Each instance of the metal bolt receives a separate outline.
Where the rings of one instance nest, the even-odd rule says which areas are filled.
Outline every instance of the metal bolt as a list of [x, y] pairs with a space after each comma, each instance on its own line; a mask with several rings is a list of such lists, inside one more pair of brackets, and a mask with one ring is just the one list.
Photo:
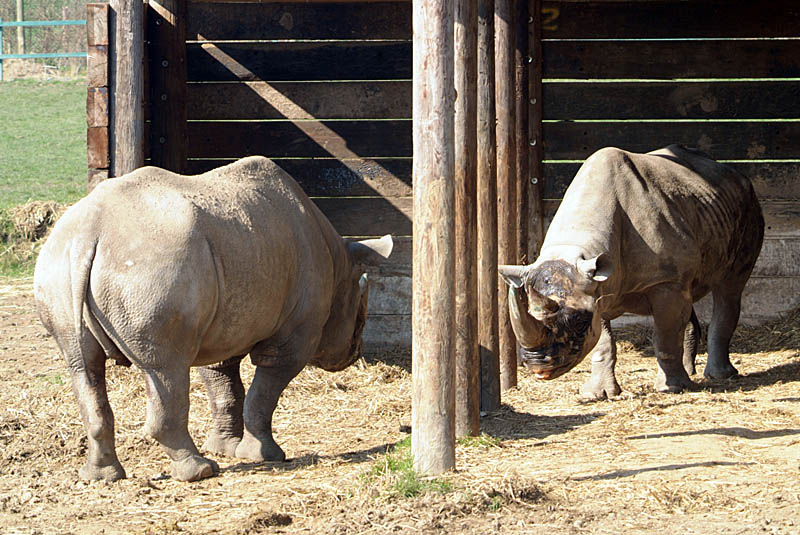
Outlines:
[[531, 177], [530, 182], [534, 185], [538, 184], [538, 178], [536, 177]]
[[532, 146], [536, 146], [536, 142], [537, 143], [536, 139], [532, 139], [529, 141], [529, 145]]
[[166, 101], [168, 97], [167, 98], [167, 94], [162, 94], [160, 98], [161, 98], [162, 101]]
[[526, 57], [527, 63], [532, 63], [533, 59], [531, 56], [528, 56]]
[[529, 16], [528, 23], [531, 24], [534, 22], [534, 18], [533, 16]]
[[537, 103], [537, 99], [536, 98], [532, 98], [531, 100], [530, 98], [530, 104], [535, 105]]
[[164, 67], [167, 67], [169, 63], [168, 62], [167, 60], [162, 60], [161, 64], [163, 68]]
[[164, 144], [166, 140], [165, 137], [160, 137], [159, 139], [159, 143]]

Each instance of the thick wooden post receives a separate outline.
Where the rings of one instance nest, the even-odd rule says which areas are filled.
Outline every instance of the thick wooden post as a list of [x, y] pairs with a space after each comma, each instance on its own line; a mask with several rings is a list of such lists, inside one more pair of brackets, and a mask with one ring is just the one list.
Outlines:
[[150, 156], [154, 165], [180, 173], [185, 171], [187, 156], [187, 122], [186, 107], [187, 99], [186, 32], [186, 0], [149, 0], [147, 26], [148, 39], [150, 43], [148, 59], [149, 65], [149, 94], [151, 123], [150, 134]]
[[530, 60], [528, 73], [529, 101], [528, 149], [529, 165], [528, 192], [528, 215], [527, 219], [528, 229], [528, 262], [532, 262], [538, 255], [544, 236], [544, 215], [542, 199], [543, 154], [542, 149], [542, 81], [541, 12], [542, 4], [541, 0], [529, 0], [529, 52]]
[[413, 179], [414, 201], [413, 241], [412, 370], [413, 391], [412, 408], [412, 451], [415, 470], [427, 474], [436, 474], [455, 468], [455, 416], [454, 337], [455, 300], [454, 287], [454, 119], [453, 2], [446, 0], [414, 0], [413, 5]]
[[478, 0], [478, 96], [477, 113], [478, 175], [478, 322], [481, 370], [481, 411], [496, 411], [500, 406], [498, 316], [497, 296], [498, 292], [497, 206], [495, 127], [494, 0]]
[[88, 189], [90, 191], [101, 181], [108, 178], [110, 161], [109, 144], [109, 59], [108, 55], [109, 43], [109, 4], [92, 3], [87, 5], [87, 100], [86, 104], [87, 120]]
[[[517, 264], [516, 230], [517, 222], [516, 207], [516, 144], [515, 140], [516, 118], [514, 50], [515, 49], [513, 0], [495, 0], [495, 61], [497, 165], [498, 241], [498, 261], [502, 264]], [[506, 284], [499, 279], [495, 281], [499, 288], [498, 297], [500, 383], [501, 391], [515, 387], [517, 383], [517, 352], [516, 341], [509, 319]]]
[[529, 137], [529, 77], [528, 73], [529, 65], [529, 0], [516, 0], [515, 25], [515, 89], [516, 131], [515, 135], [516, 145], [516, 166], [517, 238], [516, 243], [518, 263], [528, 263], [528, 235], [529, 201], [528, 197], [529, 171], [528, 141]]
[[144, 165], [144, 68], [143, 59], [144, 45], [143, 4], [142, 0], [110, 0], [110, 35], [115, 36], [111, 50], [110, 81], [110, 133], [109, 148], [111, 157], [110, 168], [110, 176], [120, 176]]
[[[25, 45], [24, 28], [21, 26], [17, 26], [17, 54], [25, 54]], [[24, 21], [24, 7], [23, 0], [16, 0], [16, 9], [17, 21], [21, 22]]]
[[456, 269], [455, 274], [456, 296], [456, 436], [478, 435], [480, 431], [480, 363], [478, 349], [477, 245], [477, 115], [477, 0], [456, 0], [454, 38], [455, 54], [455, 85], [457, 97], [455, 104], [455, 181]]

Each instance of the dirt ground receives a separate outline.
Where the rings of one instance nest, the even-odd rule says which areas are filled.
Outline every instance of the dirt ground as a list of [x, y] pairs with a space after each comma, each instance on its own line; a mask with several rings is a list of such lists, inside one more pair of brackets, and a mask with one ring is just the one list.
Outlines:
[[[143, 382], [136, 370], [109, 366], [110, 395], [116, 418], [117, 451], [129, 478], [115, 483], [78, 481], [77, 471], [85, 459], [86, 442], [63, 361], [34, 313], [30, 278], [0, 283], [0, 532], [6, 534], [104, 534], [387, 533], [549, 533], [800, 534], [800, 314], [794, 313], [771, 325], [737, 330], [734, 360], [743, 376], [723, 383], [698, 379], [698, 390], [678, 395], [657, 394], [651, 388], [656, 369], [646, 329], [627, 329], [620, 335], [618, 377], [625, 392], [615, 400], [582, 405], [575, 395], [588, 374], [589, 362], [553, 382], [540, 382], [521, 370], [519, 387], [506, 393], [501, 410], [482, 419], [483, 439], [461, 442], [457, 449], [457, 470], [438, 478], [448, 485], [407, 499], [392, 494], [390, 475], [375, 476], [388, 448], [407, 437], [410, 420], [410, 355], [377, 354], [336, 375], [309, 368], [290, 384], [275, 415], [275, 435], [290, 460], [285, 463], [250, 464], [220, 457], [221, 475], [200, 482], [182, 483], [169, 478], [169, 461], [154, 442], [142, 434], [145, 404]], [[200, 445], [211, 422], [199, 377], [193, 372], [191, 432]]]

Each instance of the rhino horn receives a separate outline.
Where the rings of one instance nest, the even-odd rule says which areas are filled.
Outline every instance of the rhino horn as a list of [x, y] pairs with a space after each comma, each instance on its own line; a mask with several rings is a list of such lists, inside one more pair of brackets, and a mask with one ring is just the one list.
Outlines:
[[[525, 297], [525, 290], [509, 284], [509, 315], [513, 330], [521, 346], [527, 349], [535, 349], [548, 345], [549, 331], [544, 323], [529, 313]], [[536, 309], [550, 310], [554, 302], [532, 290], [533, 304]]]

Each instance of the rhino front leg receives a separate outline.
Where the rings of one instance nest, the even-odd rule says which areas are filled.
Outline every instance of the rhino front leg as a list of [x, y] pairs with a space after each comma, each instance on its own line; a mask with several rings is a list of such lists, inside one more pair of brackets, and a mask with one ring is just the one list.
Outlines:
[[213, 428], [210, 432], [203, 446], [203, 450], [235, 458], [236, 449], [241, 441], [243, 434], [243, 411], [245, 395], [245, 391], [240, 375], [240, 363], [244, 355], [223, 361], [215, 365], [198, 368], [199, 373], [204, 382], [207, 391], [213, 422]]
[[658, 372], [654, 386], [657, 391], [662, 392], [678, 393], [690, 388], [694, 385], [688, 374], [683, 362], [684, 348], [684, 335], [691, 316], [692, 307], [690, 303], [685, 300], [678, 289], [662, 288], [654, 288], [648, 296], [653, 313], [654, 323], [654, 349], [656, 354], [658, 366]]
[[713, 310], [708, 335], [708, 360], [704, 372], [704, 376], [715, 379], [725, 379], [738, 375], [738, 371], [730, 361], [729, 352], [729, 345], [740, 315], [741, 292], [728, 289], [714, 289], [712, 293], [713, 297]]
[[[189, 396], [189, 367], [179, 366], [158, 369], [144, 369], [147, 389], [147, 415], [145, 427], [146, 433], [159, 442], [172, 461], [172, 474], [175, 479], [183, 481], [194, 481], [215, 475], [219, 470], [217, 463], [201, 456], [188, 432]], [[179, 359], [166, 358], [161, 361], [174, 362]]]
[[599, 340], [590, 355], [592, 366], [591, 376], [581, 389], [581, 399], [588, 401], [597, 401], [616, 396], [621, 393], [621, 389], [616, 379], [614, 370], [616, 362], [616, 348], [614, 336], [610, 326], [610, 322], [602, 319], [602, 330]]
[[303, 366], [280, 367], [257, 365], [255, 375], [246, 395], [244, 410], [244, 431], [242, 440], [236, 449], [235, 457], [257, 462], [268, 461], [285, 461], [285, 453], [275, 441], [272, 432], [272, 418], [279, 397], [287, 385], [299, 372]]

